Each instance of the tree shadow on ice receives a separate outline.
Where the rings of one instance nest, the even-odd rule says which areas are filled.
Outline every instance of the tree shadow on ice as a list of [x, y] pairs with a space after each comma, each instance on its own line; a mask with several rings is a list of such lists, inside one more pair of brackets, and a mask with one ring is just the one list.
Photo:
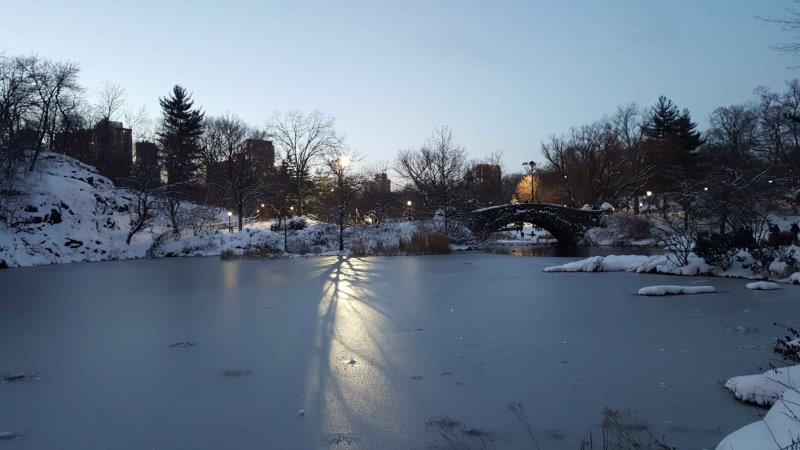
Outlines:
[[388, 399], [395, 395], [392, 382], [398, 372], [392, 363], [387, 350], [392, 344], [387, 340], [395, 326], [386, 311], [380, 308], [375, 301], [377, 293], [373, 291], [375, 272], [372, 267], [372, 260], [362, 258], [338, 257], [323, 267], [316, 279], [322, 286], [321, 296], [319, 300], [313, 341], [314, 350], [307, 367], [305, 409], [309, 414], [305, 417], [317, 428], [315, 434], [325, 443], [325, 437], [333, 433], [345, 433], [355, 439], [354, 433], [362, 433], [375, 427], [374, 419], [356, 405], [367, 403], [373, 397]]

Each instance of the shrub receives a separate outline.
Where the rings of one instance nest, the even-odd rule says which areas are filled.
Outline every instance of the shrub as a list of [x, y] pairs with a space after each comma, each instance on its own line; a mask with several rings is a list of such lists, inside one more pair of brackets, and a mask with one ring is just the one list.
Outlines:
[[301, 230], [307, 228], [307, 221], [305, 217], [293, 217], [295, 218], [284, 219], [284, 223], [280, 223], [276, 222], [270, 226], [271, 231], [282, 231], [285, 225], [289, 230]]
[[362, 257], [368, 255], [368, 247], [363, 241], [359, 240], [353, 243], [350, 248], [350, 255], [354, 257]]
[[281, 254], [282, 252], [278, 248], [271, 244], [263, 244], [258, 246], [247, 248], [243, 253], [243, 257], [246, 259], [260, 259], [271, 258]]
[[623, 212], [609, 214], [602, 217], [602, 223], [612, 230], [615, 230], [617, 235], [623, 236], [630, 240], [643, 240], [651, 237], [651, 230], [654, 224], [646, 217]]
[[237, 259], [237, 255], [235, 251], [231, 249], [225, 249], [220, 252], [220, 259], [223, 260], [230, 260]]
[[734, 257], [737, 252], [737, 246], [733, 235], [715, 233], [703, 232], [698, 235], [694, 248], [695, 254], [704, 259], [709, 264], [716, 266], [723, 270], [727, 270], [731, 267]]
[[450, 240], [444, 233], [436, 232], [423, 233], [417, 232], [412, 235], [407, 248], [408, 254], [416, 255], [431, 254], [446, 254], [450, 253]]
[[800, 270], [800, 263], [797, 259], [796, 254], [797, 247], [784, 247], [774, 248], [766, 247], [758, 248], [752, 251], [753, 262], [749, 268], [756, 274], [762, 274], [766, 272], [774, 278], [784, 278]]
[[788, 362], [795, 364], [800, 363], [800, 340], [800, 331], [782, 324], [775, 323], [774, 325], [781, 327], [787, 331], [787, 335], [782, 338], [778, 338], [773, 350], [776, 354]]

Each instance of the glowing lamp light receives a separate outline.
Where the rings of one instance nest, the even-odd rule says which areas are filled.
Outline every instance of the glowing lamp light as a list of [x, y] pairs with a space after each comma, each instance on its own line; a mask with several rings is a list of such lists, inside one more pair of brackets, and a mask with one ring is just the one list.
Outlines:
[[653, 195], [652, 191], [646, 191], [646, 195], [647, 197], [651, 197]]
[[230, 217], [234, 214], [232, 212], [228, 211], [227, 213], [228, 217]]
[[413, 201], [409, 200], [406, 202], [407, 206], [411, 207], [412, 206], [412, 202]]
[[704, 191], [708, 191], [709, 188], [708, 187], [704, 187], [703, 191], [704, 189]]

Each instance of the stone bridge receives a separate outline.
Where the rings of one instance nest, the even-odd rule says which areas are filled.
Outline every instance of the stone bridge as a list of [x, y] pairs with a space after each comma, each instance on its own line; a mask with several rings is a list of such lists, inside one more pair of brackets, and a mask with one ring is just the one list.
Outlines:
[[600, 224], [600, 218], [605, 212], [598, 210], [590, 210], [571, 208], [559, 205], [533, 203], [535, 204], [509, 204], [479, 209], [468, 213], [465, 218], [465, 224], [479, 239], [485, 239], [490, 233], [498, 231], [515, 222], [526, 222], [531, 223], [546, 230], [556, 238], [560, 244], [569, 245], [574, 245], [582, 238], [585, 231]]

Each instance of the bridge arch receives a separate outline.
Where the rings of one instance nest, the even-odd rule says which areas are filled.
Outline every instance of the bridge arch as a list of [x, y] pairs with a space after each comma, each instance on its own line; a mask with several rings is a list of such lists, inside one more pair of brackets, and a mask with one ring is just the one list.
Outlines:
[[586, 230], [599, 225], [599, 219], [604, 213], [598, 210], [589, 210], [570, 208], [553, 204], [510, 204], [478, 209], [468, 214], [466, 224], [475, 235], [481, 239], [485, 239], [491, 233], [497, 231], [511, 223], [518, 222], [529, 222], [546, 230], [556, 238], [560, 244], [569, 245], [574, 245], [580, 240]]

